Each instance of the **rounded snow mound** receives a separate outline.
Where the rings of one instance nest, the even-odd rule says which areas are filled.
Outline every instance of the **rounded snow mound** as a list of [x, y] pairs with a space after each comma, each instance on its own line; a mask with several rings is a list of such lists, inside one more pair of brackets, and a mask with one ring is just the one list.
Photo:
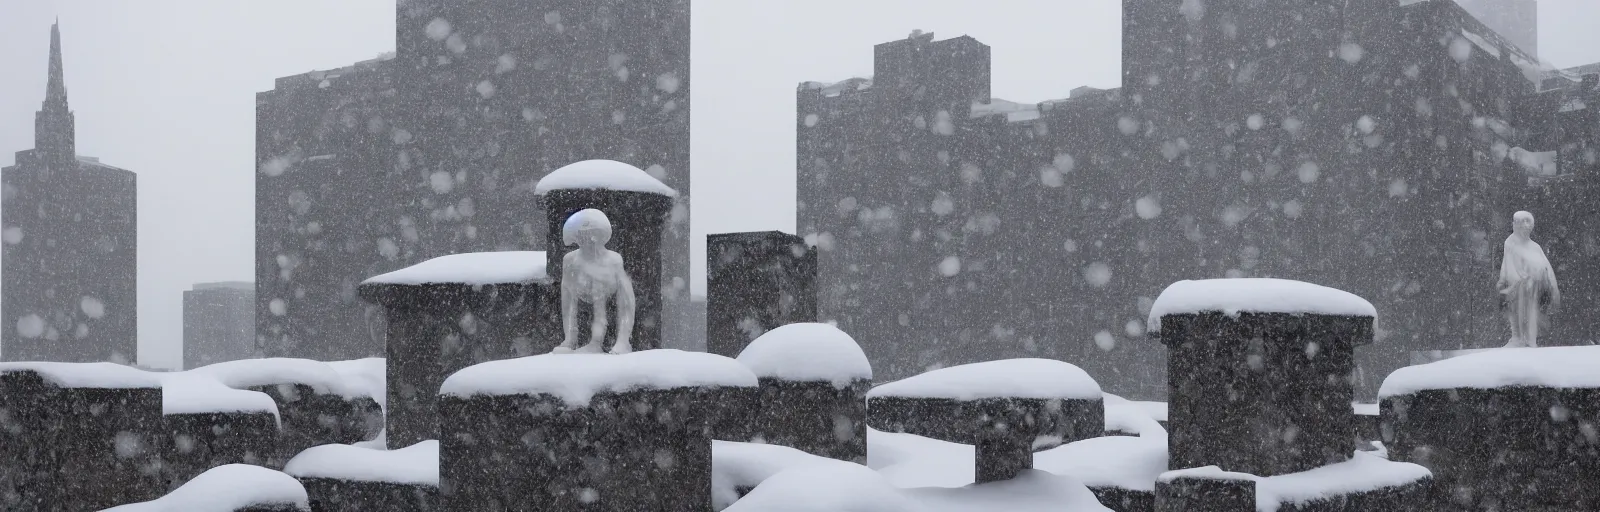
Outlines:
[[399, 450], [381, 450], [341, 444], [321, 445], [304, 450], [289, 461], [284, 467], [283, 473], [300, 478], [324, 478], [363, 482], [380, 482], [407, 485], [423, 485], [435, 487], [439, 486], [439, 441], [427, 440]]
[[1024, 358], [982, 362], [949, 367], [878, 386], [868, 392], [867, 397], [937, 398], [963, 401], [996, 398], [1059, 399], [1103, 400], [1102, 390], [1096, 381], [1082, 369], [1069, 363], [1050, 359]]
[[239, 464], [228, 464], [211, 469], [197, 476], [162, 498], [146, 502], [125, 505], [108, 509], [104, 512], [162, 512], [179, 510], [193, 512], [227, 512], [261, 506], [291, 506], [298, 510], [310, 512], [308, 493], [297, 479], [281, 472], [253, 465]]
[[540, 196], [556, 190], [591, 189], [651, 193], [673, 197], [677, 195], [676, 191], [637, 167], [613, 160], [587, 160], [570, 164], [554, 171], [543, 178], [536, 184], [535, 193]]
[[1370, 302], [1349, 292], [1309, 283], [1291, 280], [1264, 278], [1233, 278], [1229, 279], [1189, 280], [1175, 282], [1167, 287], [1154, 302], [1150, 311], [1147, 324], [1151, 333], [1159, 332], [1161, 316], [1220, 312], [1231, 316], [1246, 312], [1261, 313], [1315, 314], [1343, 316], [1376, 317], [1376, 310]]
[[821, 323], [796, 323], [782, 326], [767, 332], [750, 343], [736, 358], [758, 377], [797, 382], [826, 381], [842, 388], [855, 380], [871, 380], [872, 372], [870, 362], [856, 341], [846, 333], [832, 325]]

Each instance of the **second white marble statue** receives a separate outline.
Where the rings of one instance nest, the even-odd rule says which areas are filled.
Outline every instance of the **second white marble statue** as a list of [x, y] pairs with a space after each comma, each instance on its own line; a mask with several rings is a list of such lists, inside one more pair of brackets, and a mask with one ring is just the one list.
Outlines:
[[1540, 245], [1530, 239], [1534, 226], [1534, 217], [1530, 212], [1520, 211], [1513, 214], [1513, 233], [1506, 239], [1497, 285], [1504, 314], [1512, 335], [1505, 347], [1538, 347], [1537, 340], [1541, 324], [1546, 322], [1546, 312], [1541, 309], [1548, 303], [1552, 313], [1560, 308], [1560, 295], [1553, 269]]

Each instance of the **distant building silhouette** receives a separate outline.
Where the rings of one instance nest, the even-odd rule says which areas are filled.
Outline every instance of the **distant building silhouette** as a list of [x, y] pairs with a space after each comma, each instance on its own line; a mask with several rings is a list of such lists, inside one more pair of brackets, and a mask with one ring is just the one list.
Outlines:
[[75, 117], [68, 104], [61, 53], [59, 25], [52, 25], [46, 97], [36, 117], [34, 149], [16, 152], [15, 165], [0, 170], [4, 196], [0, 222], [3, 226], [3, 281], [0, 285], [3, 301], [0, 323], [0, 357], [8, 361], [113, 362], [132, 363], [136, 357], [136, 178], [133, 172], [103, 164], [97, 158], [78, 156], [75, 149]]
[[190, 290], [183, 292], [183, 369], [191, 369], [215, 363], [257, 357], [255, 341], [255, 291], [253, 283], [245, 282], [198, 283]]
[[258, 340], [265, 354], [337, 360], [383, 354], [382, 310], [361, 303], [354, 288], [363, 279], [436, 257], [460, 252], [543, 249], [545, 218], [532, 190], [537, 180], [556, 168], [581, 160], [611, 158], [644, 169], [680, 193], [663, 246], [663, 336], [668, 346], [689, 333], [694, 317], [688, 298], [689, 0], [606, 0], [590, 2], [495, 0], [464, 2], [405, 0], [397, 6], [396, 56], [342, 69], [280, 78], [274, 90], [258, 94], [257, 149], [257, 302]]
[[1530, 56], [1538, 56], [1538, 14], [1537, 0], [1454, 0], [1482, 23], [1508, 40]]
[[[933, 367], [1011, 357], [1052, 357], [1081, 365], [1109, 391], [1147, 399], [1164, 395], [1165, 365], [1159, 345], [1143, 337], [1150, 304], [1166, 285], [1178, 280], [1229, 277], [1276, 277], [1314, 282], [1360, 294], [1378, 306], [1377, 343], [1359, 350], [1361, 388], [1370, 393], [1388, 372], [1407, 363], [1410, 351], [1501, 345], [1507, 333], [1495, 312], [1494, 277], [1511, 213], [1533, 201], [1532, 176], [1512, 157], [1513, 149], [1550, 156], [1536, 141], [1562, 145], [1563, 176], [1595, 175], [1593, 106], [1563, 99], [1577, 114], [1562, 113], [1554, 98], [1529, 106], [1541, 75], [1533, 58], [1450, 1], [1398, 4], [1392, 0], [1266, 2], [1130, 0], [1123, 3], [1123, 87], [1111, 90], [1076, 88], [1067, 99], [1025, 105], [988, 97], [988, 48], [966, 37], [937, 42], [925, 33], [877, 46], [877, 77], [801, 85], [797, 93], [798, 230], [819, 248], [819, 315], [861, 340], [881, 381], [902, 378]], [[1574, 178], [1585, 185], [1556, 186], [1560, 199], [1545, 193], [1537, 236], [1560, 266], [1576, 270], [1594, 261], [1582, 230], [1594, 199], [1593, 178]], [[1600, 314], [1600, 301], [1566, 294], [1571, 336], [1582, 336]]]

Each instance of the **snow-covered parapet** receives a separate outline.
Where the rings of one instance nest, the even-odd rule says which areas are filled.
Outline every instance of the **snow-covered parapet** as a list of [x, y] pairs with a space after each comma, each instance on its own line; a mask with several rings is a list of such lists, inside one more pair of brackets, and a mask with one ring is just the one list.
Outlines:
[[186, 372], [179, 372], [167, 376], [162, 382], [162, 410], [164, 415], [229, 413], [268, 413], [279, 419], [279, 409], [272, 397], [262, 392], [230, 387], [208, 376]]
[[1102, 392], [1097, 382], [1079, 367], [1065, 362], [1046, 359], [1026, 358], [992, 361], [954, 366], [931, 371], [905, 379], [877, 386], [867, 394], [871, 398], [897, 397], [910, 398], [932, 398], [965, 401], [995, 398], [1060, 399], [1102, 400]]
[[1427, 390], [1470, 389], [1488, 389], [1514, 387], [1533, 387], [1563, 389], [1600, 389], [1600, 346], [1575, 346], [1571, 347], [1517, 348], [1484, 351], [1424, 364], [1400, 368], [1386, 377], [1379, 391], [1380, 398], [1411, 394]]
[[743, 498], [724, 510], [728, 512], [828, 512], [851, 511], [894, 512], [1055, 512], [1060, 511], [1109, 512], [1085, 486], [1069, 477], [1028, 470], [1009, 482], [953, 488], [899, 488], [892, 485], [882, 476], [868, 468], [857, 465], [814, 466], [789, 469], [772, 476]]
[[737, 360], [749, 368], [759, 378], [767, 378], [795, 382], [831, 382], [837, 387], [843, 388], [853, 382], [872, 379], [871, 364], [857, 342], [846, 333], [831, 325], [822, 323], [796, 323], [782, 326], [767, 332], [750, 343], [739, 355]]
[[979, 484], [1010, 479], [1032, 467], [1032, 452], [1070, 442], [1102, 436], [1106, 422], [1102, 392], [1097, 383], [1078, 367], [1065, 362], [1042, 359], [1013, 359], [963, 365], [936, 370], [876, 387], [867, 394], [869, 422], [877, 430], [913, 434], [951, 442], [976, 445], [976, 473]]
[[239, 464], [228, 464], [211, 469], [190, 480], [177, 489], [157, 500], [114, 507], [104, 512], [233, 512], [244, 509], [311, 511], [309, 499], [304, 488], [295, 478], [280, 472], [253, 465]]
[[350, 392], [360, 395], [370, 396], [379, 404], [380, 408], [386, 408], [386, 359], [374, 357], [354, 360], [326, 362], [344, 380]]
[[754, 440], [794, 447], [814, 454], [850, 461], [864, 462], [866, 458], [866, 428], [867, 416], [865, 395], [871, 387], [872, 369], [863, 351], [849, 335], [831, 325], [818, 323], [798, 323], [780, 326], [752, 341], [739, 356], [738, 362], [747, 367], [760, 379], [760, 391], [742, 396], [748, 403], [732, 407], [746, 414], [726, 414], [716, 433], [720, 439]]
[[372, 482], [435, 487], [439, 486], [439, 443], [435, 440], [429, 440], [404, 448], [390, 451], [370, 449], [348, 445], [332, 444], [307, 449], [289, 461], [284, 468], [284, 472], [301, 479], [317, 478], [361, 482]]
[[207, 377], [232, 388], [241, 389], [288, 384], [301, 384], [309, 387], [318, 394], [331, 395], [347, 398], [366, 395], [362, 390], [354, 389], [343, 376], [327, 363], [308, 359], [288, 358], [266, 358], [230, 361], [212, 364], [183, 372], [190, 375]]
[[712, 510], [722, 510], [740, 498], [741, 493], [754, 488], [770, 477], [786, 470], [809, 466], [838, 467], [845, 462], [810, 454], [793, 448], [771, 444], [713, 441]]
[[[758, 379], [742, 364], [723, 356], [664, 349], [619, 354], [550, 354], [476, 364], [451, 375], [440, 388], [441, 478], [450, 484], [450, 509], [471, 510], [517, 509], [535, 502], [550, 510], [577, 510], [597, 501], [607, 510], [696, 510], [711, 502], [711, 433], [721, 414], [744, 414], [735, 403], [758, 385]], [[531, 440], [538, 440], [539, 457], [504, 457], [505, 452], [526, 451]], [[604, 460], [606, 464], [587, 464], [584, 460]]]
[[1376, 316], [1376, 310], [1370, 302], [1348, 292], [1314, 284], [1290, 280], [1263, 278], [1235, 278], [1229, 279], [1191, 280], [1179, 281], [1168, 286], [1153, 303], [1147, 323], [1151, 332], [1159, 332], [1162, 316], [1218, 312], [1235, 317], [1241, 313], [1277, 313], [1364, 317], [1371, 318]]
[[587, 407], [592, 398], [601, 393], [622, 393], [640, 390], [657, 390], [700, 387], [752, 387], [757, 385], [757, 378], [749, 369], [732, 359], [711, 354], [659, 349], [618, 355], [606, 354], [553, 354], [487, 362], [472, 366], [457, 372], [446, 379], [440, 389], [442, 395], [460, 397], [518, 395], [550, 395], [569, 407]]
[[[1351, 403], [1355, 348], [1373, 342], [1375, 310], [1369, 302], [1347, 292], [1308, 283], [1276, 279], [1217, 279], [1177, 282], [1168, 287], [1152, 305], [1149, 322], [1168, 354], [1169, 437], [1172, 465], [1179, 467], [1223, 466], [1231, 470], [1260, 475], [1275, 475], [1307, 470], [1347, 458], [1356, 429]], [[1290, 435], [1236, 436], [1230, 432], [1294, 432]], [[1228, 407], [1216, 407], [1219, 397], [1227, 398]]]
[[1600, 346], [1495, 349], [1400, 369], [1390, 374], [1381, 387], [1378, 435], [1392, 460], [1422, 463], [1433, 469], [1437, 488], [1475, 490], [1470, 496], [1458, 496], [1468, 508], [1493, 508], [1494, 504], [1513, 503], [1526, 510], [1565, 509], [1578, 504], [1600, 504], [1600, 488], [1589, 484], [1600, 461], [1593, 448], [1600, 440], [1600, 392]]
[[544, 195], [556, 190], [604, 190], [658, 194], [675, 198], [677, 192], [641, 169], [625, 163], [611, 160], [588, 160], [570, 164], [553, 171], [540, 180], [535, 187], [535, 194]]
[[1153, 437], [1108, 436], [1078, 441], [1034, 454], [1034, 468], [1061, 475], [1073, 477], [1091, 488], [1103, 489], [1107, 492], [1122, 491], [1126, 492], [1153, 493], [1158, 476], [1168, 470], [1165, 436]]
[[284, 472], [298, 478], [314, 502], [340, 509], [418, 511], [443, 509], [438, 502], [440, 477], [439, 441], [427, 440], [402, 449], [390, 451], [340, 444], [322, 445], [305, 450], [285, 464]]
[[[1367, 452], [1355, 452], [1351, 459], [1301, 472], [1265, 477], [1244, 473], [1226, 471], [1216, 466], [1201, 467], [1165, 472], [1156, 479], [1160, 485], [1171, 485], [1185, 480], [1215, 483], [1216, 487], [1237, 491], [1251, 489], [1253, 508], [1259, 512], [1276, 512], [1287, 505], [1295, 510], [1318, 510], [1317, 506], [1341, 503], [1361, 503], [1366, 507], [1361, 510], [1416, 510], [1424, 508], [1422, 499], [1433, 474], [1426, 468], [1417, 464], [1391, 461]], [[1193, 508], [1215, 507], [1217, 495], [1208, 496], [1191, 492], [1181, 498]]]
[[5, 362], [0, 364], [0, 373], [23, 372], [31, 372], [37, 374], [47, 383], [63, 388], [135, 389], [144, 388], [161, 388], [161, 374], [114, 363]]
[[547, 256], [544, 251], [501, 251], [495, 252], [461, 253], [434, 258], [415, 265], [367, 279], [363, 284], [388, 285], [463, 284], [474, 286], [525, 283], [541, 283], [550, 281], [546, 271]]

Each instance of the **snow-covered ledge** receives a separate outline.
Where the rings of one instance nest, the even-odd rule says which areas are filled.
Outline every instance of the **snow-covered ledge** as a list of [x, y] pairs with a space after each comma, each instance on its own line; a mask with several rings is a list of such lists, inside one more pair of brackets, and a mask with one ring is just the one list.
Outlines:
[[[1346, 458], [1357, 428], [1351, 408], [1352, 379], [1330, 377], [1350, 375], [1357, 347], [1373, 343], [1376, 312], [1370, 302], [1351, 293], [1310, 283], [1278, 279], [1214, 279], [1176, 282], [1166, 288], [1151, 307], [1149, 322], [1154, 337], [1167, 348], [1169, 400], [1172, 405], [1168, 426], [1170, 454], [1173, 467], [1201, 467], [1217, 465], [1236, 471], [1266, 476], [1303, 471]], [[1263, 436], [1252, 438], [1222, 435], [1240, 429], [1271, 429], [1298, 432], [1296, 436]], [[1324, 414], [1282, 414], [1286, 411], [1329, 411]], [[1218, 397], [1227, 397], [1228, 407], [1215, 407]]]
[[535, 194], [542, 196], [556, 190], [608, 190], [626, 192], [640, 192], [675, 197], [677, 192], [643, 170], [628, 164], [611, 160], [587, 160], [570, 164], [551, 172], [539, 181], [535, 187]]
[[280, 472], [258, 466], [242, 464], [228, 464], [207, 470], [160, 499], [115, 507], [105, 512], [162, 512], [182, 510], [187, 511], [227, 511], [259, 508], [276, 510], [289, 509], [310, 512], [309, 498], [305, 490], [295, 478]]
[[1533, 387], [1565, 389], [1600, 388], [1600, 346], [1576, 346], [1570, 347], [1514, 348], [1488, 350], [1429, 363], [1401, 368], [1386, 377], [1379, 391], [1379, 399], [1431, 390], [1470, 389], [1489, 389], [1513, 387]]
[[546, 254], [542, 251], [503, 251], [496, 252], [462, 253], [435, 258], [398, 270], [367, 279], [362, 285], [402, 285], [459, 284], [474, 286], [509, 284], [543, 283], [550, 281], [546, 271]]
[[[605, 510], [703, 510], [710, 503], [712, 427], [722, 414], [743, 414], [743, 408], [731, 406], [730, 395], [742, 394], [758, 385], [756, 375], [736, 361], [719, 355], [660, 349], [620, 354], [550, 354], [481, 363], [451, 375], [440, 388], [440, 472], [448, 490], [451, 510], [500, 510], [534, 502], [549, 510], [579, 510], [599, 498]], [[505, 453], [526, 449], [537, 439], [537, 455], [530, 457], [503, 457]], [[604, 460], [606, 464], [588, 464], [585, 460]], [[518, 482], [514, 489], [501, 482]]]
[[1159, 332], [1162, 316], [1217, 312], [1236, 318], [1240, 313], [1275, 313], [1365, 317], [1376, 317], [1376, 309], [1369, 301], [1345, 291], [1300, 281], [1265, 278], [1232, 278], [1228, 279], [1189, 280], [1175, 282], [1167, 287], [1153, 303], [1147, 322], [1151, 333]]
[[458, 370], [482, 362], [548, 352], [561, 338], [559, 298], [547, 271], [548, 258], [544, 251], [504, 251], [455, 254], [432, 259], [368, 279], [357, 288], [363, 300], [384, 308], [387, 321], [385, 378], [389, 384], [384, 404], [388, 440], [395, 446], [407, 446], [429, 439], [439, 439], [435, 394], [444, 378]]

